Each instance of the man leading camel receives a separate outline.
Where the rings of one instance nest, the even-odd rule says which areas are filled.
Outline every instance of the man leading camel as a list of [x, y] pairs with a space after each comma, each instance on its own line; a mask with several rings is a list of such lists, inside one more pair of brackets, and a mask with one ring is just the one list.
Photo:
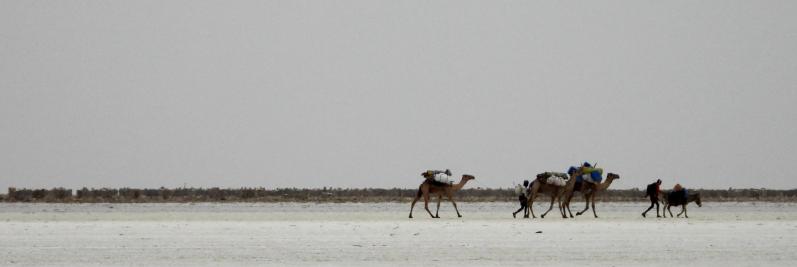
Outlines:
[[513, 214], [513, 218], [516, 218], [516, 214], [520, 212], [520, 211], [524, 211], [524, 218], [528, 218], [527, 202], [528, 202], [529, 181], [528, 180], [524, 180], [523, 185], [518, 184], [516, 187], [516, 194], [518, 194], [518, 199], [520, 203], [521, 207], [516, 211], [511, 214]]
[[657, 212], [657, 217], [661, 217], [659, 214], [659, 200], [658, 196], [661, 194], [660, 186], [662, 182], [659, 178], [657, 181], [653, 183], [648, 185], [646, 191], [646, 196], [650, 198], [651, 203], [650, 207], [645, 211], [642, 214], [643, 217], [646, 217], [646, 213], [652, 209], [655, 204]]

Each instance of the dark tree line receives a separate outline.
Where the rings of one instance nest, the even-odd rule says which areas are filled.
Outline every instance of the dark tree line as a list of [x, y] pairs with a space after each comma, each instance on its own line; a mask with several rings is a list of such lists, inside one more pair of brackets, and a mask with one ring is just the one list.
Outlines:
[[[166, 188], [148, 189], [126, 188], [83, 188], [75, 190], [63, 188], [43, 189], [19, 189], [11, 187], [6, 195], [0, 195], [0, 200], [7, 202], [47, 202], [82, 203], [105, 202], [129, 203], [168, 202], [407, 202], [413, 199], [418, 189], [394, 188], [390, 189], [370, 188], [326, 188], [316, 189], [294, 188], [280, 188], [268, 189], [263, 187], [251, 188]], [[787, 190], [753, 189], [730, 189], [726, 190], [708, 189], [692, 189], [692, 192], [700, 192], [704, 201], [759, 201], [788, 202], [797, 201], [797, 189]], [[471, 188], [458, 191], [456, 197], [458, 201], [477, 202], [516, 201], [514, 190], [509, 188]], [[643, 190], [633, 189], [609, 190], [598, 195], [599, 201], [645, 201]], [[576, 195], [575, 200], [579, 202], [580, 196]], [[545, 195], [539, 199], [548, 199]]]

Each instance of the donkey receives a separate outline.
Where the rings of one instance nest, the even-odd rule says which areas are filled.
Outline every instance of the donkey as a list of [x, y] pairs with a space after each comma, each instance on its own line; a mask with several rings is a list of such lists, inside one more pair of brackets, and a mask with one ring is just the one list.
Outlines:
[[[687, 209], [686, 207], [689, 202], [694, 202], [699, 206], [697, 207], [702, 207], [702, 203], [699, 191], [696, 193], [691, 193], [687, 195], [685, 200], [681, 197], [674, 194], [670, 191], [671, 192], [662, 192], [662, 197], [659, 198], [664, 205], [664, 209], [669, 213], [671, 217], [674, 217], [669, 207], [676, 206], [682, 206], [682, 211], [676, 215], [678, 218], [682, 214], [684, 214], [685, 218], [688, 218]], [[666, 217], [666, 212], [663, 212], [665, 219]]]

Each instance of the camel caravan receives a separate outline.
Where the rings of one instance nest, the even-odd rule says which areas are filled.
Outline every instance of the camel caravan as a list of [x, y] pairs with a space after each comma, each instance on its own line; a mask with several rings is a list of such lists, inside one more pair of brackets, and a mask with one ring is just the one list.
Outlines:
[[[613, 181], [620, 179], [618, 174], [608, 173], [603, 180], [603, 169], [586, 162], [579, 166], [570, 167], [566, 173], [548, 172], [537, 174], [535, 179], [530, 183], [526, 181], [521, 185], [517, 185], [515, 189], [521, 207], [511, 215], [516, 218], [518, 213], [524, 212], [523, 218], [536, 218], [532, 207], [535, 200], [541, 193], [550, 197], [550, 207], [539, 217], [544, 218], [553, 208], [555, 202], [558, 203], [558, 209], [562, 218], [574, 218], [570, 208], [571, 201], [576, 193], [580, 193], [585, 201], [584, 209], [576, 213], [576, 217], [585, 213], [592, 207], [594, 218], [598, 218], [595, 207], [596, 195], [608, 189]], [[424, 201], [424, 208], [432, 218], [439, 218], [439, 211], [443, 196], [453, 205], [458, 217], [462, 217], [454, 199], [454, 194], [465, 186], [467, 182], [476, 179], [473, 175], [463, 174], [459, 182], [455, 183], [451, 178], [452, 172], [448, 168], [444, 171], [438, 170], [429, 170], [420, 174], [424, 178], [411, 205], [409, 218], [413, 218], [412, 214], [416, 203], [422, 197]], [[666, 218], [665, 211], [670, 213], [670, 217], [674, 217], [669, 209], [673, 206], [682, 206], [682, 211], [677, 216], [683, 215], [688, 218], [686, 207], [688, 203], [694, 202], [701, 208], [702, 204], [699, 192], [690, 193], [678, 183], [672, 191], [660, 191], [661, 179], [657, 181], [647, 186], [645, 197], [649, 197], [652, 205], [642, 214], [643, 218], [655, 205], [658, 218], [662, 217], [659, 213], [659, 203], [663, 204], [662, 215]], [[432, 196], [437, 196], [437, 206], [434, 214], [428, 209], [429, 201]]]
[[[424, 208], [432, 218], [439, 218], [439, 213], [440, 204], [444, 195], [453, 205], [458, 217], [462, 217], [458, 210], [456, 203], [453, 196], [455, 192], [463, 188], [468, 181], [476, 179], [471, 175], [464, 174], [458, 183], [454, 184], [450, 177], [452, 172], [448, 169], [444, 171], [434, 171], [430, 170], [422, 173], [421, 175], [425, 178], [424, 182], [420, 185], [416, 196], [412, 202], [409, 217], [413, 219], [412, 212], [417, 201], [423, 196], [424, 202]], [[430, 196], [433, 194], [437, 196], [437, 208], [434, 216], [432, 214], [428, 207]]]

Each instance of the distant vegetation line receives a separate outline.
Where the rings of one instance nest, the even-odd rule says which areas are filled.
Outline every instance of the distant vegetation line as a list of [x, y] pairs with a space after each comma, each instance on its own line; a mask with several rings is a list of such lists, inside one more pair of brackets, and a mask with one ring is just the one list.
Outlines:
[[[9, 202], [93, 203], [153, 203], [168, 202], [172, 203], [191, 202], [386, 202], [410, 202], [418, 190], [395, 188], [390, 189], [368, 188], [323, 188], [319, 189], [281, 188], [268, 189], [263, 187], [255, 188], [169, 188], [147, 189], [125, 188], [116, 189], [110, 188], [84, 188], [76, 190], [62, 188], [44, 189], [19, 189], [11, 187], [5, 195], [0, 195], [0, 201]], [[708, 189], [689, 189], [701, 192], [704, 201], [715, 201], [719, 202], [740, 201], [797, 202], [797, 189], [787, 190], [753, 189], [730, 189], [726, 190]], [[460, 190], [455, 198], [459, 201], [472, 202], [495, 202], [518, 201], [513, 189], [505, 188], [472, 188]], [[599, 201], [616, 201], [623, 202], [646, 201], [643, 190], [635, 189], [611, 189], [598, 195]], [[546, 195], [542, 195], [537, 199], [545, 201], [550, 198]], [[576, 200], [581, 198], [576, 195]]]

